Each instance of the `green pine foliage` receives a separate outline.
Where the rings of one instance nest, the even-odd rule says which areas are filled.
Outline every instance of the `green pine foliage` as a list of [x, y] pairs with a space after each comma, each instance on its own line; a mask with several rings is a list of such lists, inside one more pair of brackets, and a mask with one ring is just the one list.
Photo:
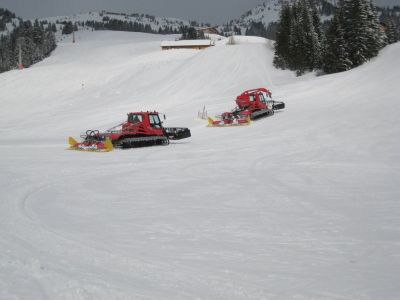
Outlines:
[[274, 61], [274, 65], [279, 68], [294, 70], [298, 75], [302, 75], [305, 71], [311, 71], [320, 67], [322, 63], [323, 44], [325, 39], [323, 33], [319, 16], [315, 7], [307, 0], [300, 0], [290, 6], [288, 3], [283, 4], [280, 17], [279, 28], [276, 37]]
[[367, 1], [366, 6], [368, 21], [367, 21], [369, 33], [368, 35], [367, 44], [369, 52], [368, 58], [372, 58], [378, 55], [379, 51], [388, 43], [385, 42], [386, 34], [380, 30], [380, 23], [377, 11], [374, 7], [371, 1]]
[[279, 25], [277, 22], [270, 22], [267, 27], [266, 30], [266, 38], [275, 41], [276, 39], [276, 33], [278, 29]]
[[317, 58], [315, 67], [319, 70], [322, 66], [323, 62], [323, 56], [325, 51], [326, 43], [326, 38], [322, 23], [321, 22], [320, 15], [315, 6], [313, 6], [312, 9], [311, 13], [315, 34], [317, 35], [318, 43], [319, 43], [318, 52], [316, 56]]
[[367, 41], [368, 43], [369, 32], [366, 7], [364, 4], [365, 0], [346, 0], [344, 4], [349, 6], [349, 8], [345, 10], [345, 14], [344, 18], [347, 26], [345, 28], [346, 39], [348, 42], [348, 50], [350, 58], [354, 66], [358, 66], [362, 64], [368, 60], [368, 48]]
[[342, 13], [337, 13], [333, 18], [330, 26], [328, 30], [326, 35], [327, 39], [326, 49], [323, 61], [323, 70], [327, 73], [335, 73], [344, 71], [348, 70], [352, 68], [352, 63], [349, 58], [349, 55], [347, 51], [347, 44], [344, 35], [344, 30], [342, 26]]
[[64, 25], [62, 29], [62, 34], [65, 35], [70, 34], [77, 30], [71, 21], [67, 22], [62, 23], [64, 24]]
[[22, 22], [22, 19], [20, 23], [11, 33], [1, 35], [0, 40], [0, 72], [8, 71], [17, 68], [19, 56], [19, 50], [21, 47], [22, 53], [22, 63], [24, 67], [28, 67], [42, 60], [49, 55], [56, 47], [56, 42], [54, 34], [52, 30], [52, 24], [48, 23], [46, 27], [44, 23], [40, 23], [36, 20], [33, 24], [29, 21]]
[[387, 38], [380, 30], [380, 25], [376, 10], [370, 0], [343, 0], [341, 5], [337, 10], [327, 33], [327, 46], [325, 50], [323, 70], [328, 73], [341, 72], [360, 65], [364, 63], [377, 55], [380, 49], [385, 46]]
[[288, 3], [284, 2], [281, 9], [280, 16], [280, 20], [278, 25], [278, 29], [276, 35], [275, 50], [273, 64], [278, 68], [285, 69], [289, 67], [289, 57], [290, 52], [289, 47], [289, 41], [291, 34], [292, 10]]
[[307, 67], [306, 68], [305, 54], [307, 50], [306, 48], [305, 39], [306, 32], [302, 26], [303, 22], [303, 15], [300, 10], [301, 7], [295, 5], [292, 9], [292, 21], [290, 25], [289, 48], [289, 53], [287, 62], [289, 69], [296, 71], [298, 75], [302, 75], [306, 71]]
[[396, 41], [396, 31], [392, 25], [388, 26], [386, 35], [381, 31], [377, 12], [370, 0], [341, 0], [339, 7], [335, 10], [335, 14], [327, 29], [325, 34], [315, 5], [307, 0], [297, 0], [291, 5], [283, 4], [276, 38], [274, 64], [278, 68], [294, 70], [299, 76], [307, 71], [322, 69], [327, 73], [332, 73], [345, 71], [358, 66], [375, 57], [386, 44]]
[[247, 29], [245, 33], [245, 35], [250, 36], [257, 36], [267, 38], [268, 32], [267, 34], [267, 30], [262, 22], [255, 22], [253, 21]]
[[397, 31], [396, 33], [395, 26], [392, 20], [388, 20], [387, 23], [386, 35], [387, 37], [387, 43], [390, 44], [396, 43], [398, 40]]
[[[305, 56], [304, 58], [306, 70], [307, 69], [311, 71], [318, 68], [321, 64], [322, 53], [321, 52], [321, 43], [320, 38], [314, 25], [312, 15], [313, 9], [308, 8], [308, 3], [304, 0], [300, 2], [301, 6], [302, 19], [303, 23], [301, 26], [305, 31], [305, 35], [302, 42], [304, 46]], [[319, 17], [317, 23], [320, 24]]]

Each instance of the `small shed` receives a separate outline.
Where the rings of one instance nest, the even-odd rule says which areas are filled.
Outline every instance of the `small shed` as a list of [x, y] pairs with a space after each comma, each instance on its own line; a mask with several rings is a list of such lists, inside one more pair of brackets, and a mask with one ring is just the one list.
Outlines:
[[208, 40], [188, 40], [168, 41], [162, 41], [161, 46], [162, 50], [179, 49], [199, 49], [197, 50], [204, 49], [215, 45], [214, 44], [213, 41], [206, 39]]

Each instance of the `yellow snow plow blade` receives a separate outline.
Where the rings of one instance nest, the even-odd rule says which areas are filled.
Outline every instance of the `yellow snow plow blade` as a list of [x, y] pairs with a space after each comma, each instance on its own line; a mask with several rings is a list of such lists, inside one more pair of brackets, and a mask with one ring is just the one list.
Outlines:
[[206, 126], [211, 127], [215, 126], [214, 125], [214, 120], [210, 117], [208, 117], [208, 125]]
[[105, 142], [105, 146], [106, 152], [109, 152], [113, 150], [113, 148], [114, 148], [112, 143], [110, 139], [108, 137]]
[[250, 125], [251, 121], [250, 116], [248, 116], [247, 115], [246, 120], [242, 120], [242, 122], [239, 122], [225, 123], [222, 121], [215, 121], [210, 117], [208, 117], [208, 123], [207, 127], [224, 127], [241, 126], [245, 126]]
[[68, 144], [69, 142], [70, 148], [71, 148], [75, 147], [78, 143], [73, 137], [69, 137], [68, 140]]
[[110, 139], [108, 138], [103, 142], [87, 142], [79, 143], [72, 137], [68, 137], [68, 142], [70, 146], [68, 149], [69, 150], [83, 151], [90, 152], [109, 152], [113, 150], [113, 145]]

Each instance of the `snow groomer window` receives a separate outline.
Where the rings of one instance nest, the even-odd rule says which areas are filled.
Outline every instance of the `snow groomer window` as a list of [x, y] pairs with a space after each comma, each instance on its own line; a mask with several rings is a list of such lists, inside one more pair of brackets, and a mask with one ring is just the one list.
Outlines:
[[142, 122], [143, 120], [143, 118], [141, 114], [133, 114], [131, 120], [131, 121], [133, 124]]
[[149, 117], [150, 125], [155, 128], [161, 128], [161, 123], [159, 118], [158, 115], [150, 115]]

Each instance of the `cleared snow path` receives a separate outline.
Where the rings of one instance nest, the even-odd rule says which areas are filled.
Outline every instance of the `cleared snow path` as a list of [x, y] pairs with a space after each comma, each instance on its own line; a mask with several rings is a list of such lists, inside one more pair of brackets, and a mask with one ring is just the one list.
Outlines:
[[[297, 79], [289, 72], [272, 68], [271, 43], [261, 39], [243, 39], [231, 47], [221, 43], [205, 51], [183, 50], [162, 52], [159, 47], [161, 39], [175, 38], [153, 35], [111, 32], [80, 32], [77, 44], [63, 42], [51, 57], [29, 69], [0, 74], [0, 299], [268, 299], [398, 299], [400, 292], [398, 281], [400, 274], [400, 154], [399, 97], [400, 43], [386, 48], [376, 60], [349, 72], [321, 77], [305, 76]], [[156, 110], [167, 114], [166, 126], [186, 126], [191, 128], [192, 138], [162, 146], [99, 154], [65, 151], [67, 135], [77, 136], [87, 129], [105, 129], [124, 120], [128, 111]], [[244, 90], [263, 86], [270, 87], [275, 98], [286, 102], [287, 109], [244, 128], [205, 128], [205, 121], [197, 119], [197, 111], [205, 106], [211, 115], [234, 108], [234, 97]]]

